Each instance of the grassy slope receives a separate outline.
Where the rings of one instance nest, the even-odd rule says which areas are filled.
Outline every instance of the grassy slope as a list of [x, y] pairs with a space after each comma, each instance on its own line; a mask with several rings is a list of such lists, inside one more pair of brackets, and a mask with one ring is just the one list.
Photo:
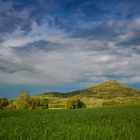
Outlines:
[[123, 97], [140, 96], [140, 91], [134, 89], [126, 86], [113, 80], [108, 80], [96, 86], [91, 87], [86, 89], [74, 91], [73, 92], [65, 93], [54, 92], [41, 94], [41, 96], [52, 97], [71, 97], [76, 96], [85, 97], [89, 97], [106, 98]]
[[96, 86], [91, 87], [80, 91], [76, 91], [71, 94], [74, 95], [78, 95], [86, 97], [99, 97], [107, 98], [111, 97], [109, 98], [120, 97], [136, 96], [140, 96], [140, 91], [138, 91], [132, 88], [126, 86], [122, 84], [117, 82], [118, 81], [109, 80], [107, 81], [106, 81]]
[[10, 140], [28, 139], [33, 140], [31, 139], [52, 140], [90, 140], [102, 140], [100, 139], [107, 140], [125, 140], [123, 139], [132, 140], [138, 140], [140, 137], [140, 105], [131, 105], [127, 106], [114, 106], [91, 109], [67, 110], [37, 110], [27, 111], [29, 110], [21, 111], [0, 111], [0, 139], [5, 140]]

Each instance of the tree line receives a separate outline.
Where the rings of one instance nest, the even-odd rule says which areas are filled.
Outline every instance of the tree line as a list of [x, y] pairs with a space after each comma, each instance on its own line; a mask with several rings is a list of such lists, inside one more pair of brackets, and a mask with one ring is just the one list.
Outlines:
[[23, 91], [17, 98], [13, 100], [9, 100], [6, 98], [0, 98], [0, 109], [5, 109], [3, 108], [10, 109], [32, 109], [40, 107], [41, 108], [47, 109], [48, 107], [48, 100], [44, 98], [38, 99], [40, 98], [31, 98], [28, 92], [29, 91]]
[[[0, 98], [0, 109], [19, 109], [17, 110], [22, 109], [32, 109], [39, 108], [48, 109], [49, 107], [49, 100], [46, 98], [39, 98], [37, 97], [31, 98], [28, 91], [23, 91], [17, 98], [13, 100], [9, 100], [6, 98]], [[73, 109], [86, 107], [84, 103], [79, 99], [77, 98], [73, 98], [75, 99], [68, 99], [65, 103], [65, 107], [69, 109]]]

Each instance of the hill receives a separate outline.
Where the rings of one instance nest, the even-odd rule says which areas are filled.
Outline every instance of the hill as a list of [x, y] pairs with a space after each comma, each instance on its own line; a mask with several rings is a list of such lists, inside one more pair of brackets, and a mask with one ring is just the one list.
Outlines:
[[65, 93], [57, 92], [46, 92], [48, 93], [43, 93], [38, 96], [47, 97], [68, 97], [69, 95], [69, 93]]
[[62, 97], [62, 98], [77, 96], [82, 97], [86, 97], [103, 98], [108, 98], [123, 97], [140, 96], [140, 91], [129, 87], [114, 80], [107, 80], [100, 84], [92, 87], [86, 88], [88, 89], [79, 90], [71, 92], [65, 93], [54, 92], [46, 93], [41, 94], [41, 96], [52, 97]]
[[86, 97], [90, 97], [105, 98], [123, 97], [134, 96], [138, 96], [140, 95], [140, 91], [137, 90], [129, 87], [116, 81], [112, 80], [108, 80], [100, 84], [86, 89], [73, 92], [72, 91], [72, 96], [79, 95], [83, 97], [83, 96]]

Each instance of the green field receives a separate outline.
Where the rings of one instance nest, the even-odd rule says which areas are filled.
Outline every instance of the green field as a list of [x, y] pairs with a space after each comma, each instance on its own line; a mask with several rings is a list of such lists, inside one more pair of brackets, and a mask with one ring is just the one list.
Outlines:
[[113, 106], [91, 109], [87, 109], [65, 110], [27, 110], [18, 111], [6, 110], [0, 111], [0, 140], [57, 140], [140, 140], [140, 105], [130, 105], [128, 106]]

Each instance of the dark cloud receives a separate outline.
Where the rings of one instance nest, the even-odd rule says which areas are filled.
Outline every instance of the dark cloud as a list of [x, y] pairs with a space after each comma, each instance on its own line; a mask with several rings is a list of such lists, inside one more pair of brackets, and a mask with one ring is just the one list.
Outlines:
[[[12, 65], [12, 62], [10, 67], [10, 65], [6, 66], [7, 65], [5, 62], [5, 66], [4, 66], [0, 64], [0, 71], [3, 73], [10, 73], [8, 74], [17, 73], [22, 71], [29, 72], [35, 72], [32, 66], [31, 68], [27, 63], [27, 67], [26, 65], [22, 66], [17, 65], [13, 63]], [[13, 66], [14, 66], [14, 67], [13, 68]]]
[[1, 66], [0, 66], [0, 71], [6, 73], [13, 73], [17, 71], [15, 70], [7, 67]]
[[87, 23], [87, 27], [78, 28], [73, 31], [73, 36], [75, 37], [79, 37], [83, 38], [92, 39], [103, 40], [101, 41], [106, 40], [111, 40], [116, 34], [115, 29], [113, 29], [107, 26], [106, 23], [103, 23], [98, 25], [94, 25], [94, 23], [89, 26]]
[[21, 72], [33, 73], [32, 72], [36, 73], [36, 71], [33, 66], [32, 64], [26, 63], [22, 64], [24, 63], [21, 64], [17, 63], [16, 62], [13, 58], [10, 58], [10, 59], [3, 55], [0, 55], [0, 74], [6, 75], [6, 73], [9, 74], [13, 74]]
[[40, 40], [41, 41], [36, 41], [32, 43], [30, 43], [25, 46], [18, 47], [14, 47], [13, 50], [17, 51], [17, 53], [24, 53], [22, 54], [26, 53], [30, 53], [32, 51], [43, 50], [48, 52], [52, 50], [57, 49], [55, 48], [59, 46], [58, 45], [54, 43], [54, 44], [48, 41]]
[[133, 53], [134, 51], [136, 54], [140, 54], [140, 45], [136, 46], [132, 46]]

